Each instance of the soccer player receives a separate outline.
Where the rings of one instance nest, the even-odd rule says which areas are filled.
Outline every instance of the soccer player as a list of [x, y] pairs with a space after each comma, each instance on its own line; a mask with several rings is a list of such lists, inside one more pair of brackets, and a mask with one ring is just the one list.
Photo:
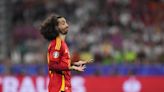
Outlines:
[[71, 71], [69, 70], [84, 71], [85, 67], [85, 64], [91, 62], [89, 61], [80, 61], [72, 63], [71, 63], [69, 50], [67, 45], [65, 41], [65, 38], [68, 31], [68, 27], [69, 27], [67, 22], [65, 18], [62, 16], [54, 14], [52, 14], [46, 19], [45, 20], [41, 26], [41, 27], [40, 31], [43, 36], [46, 40], [50, 41], [48, 48], [47, 56], [48, 62], [49, 74], [50, 80], [48, 88], [49, 92], [72, 92], [71, 89], [71, 81], [70, 83], [71, 75]]

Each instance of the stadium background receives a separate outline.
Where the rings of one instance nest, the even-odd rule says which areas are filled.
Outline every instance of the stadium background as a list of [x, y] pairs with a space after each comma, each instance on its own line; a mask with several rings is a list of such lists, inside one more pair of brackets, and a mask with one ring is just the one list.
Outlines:
[[67, 40], [72, 56], [72, 61], [76, 61], [80, 59], [87, 59], [94, 58], [94, 63], [87, 65], [86, 71], [82, 73], [77, 72], [73, 72], [72, 84], [73, 86], [73, 92], [149, 92], [164, 92], [164, 89], [162, 85], [164, 85], [164, 19], [164, 0], [0, 0], [0, 92], [47, 92], [47, 84], [48, 80], [47, 75], [47, 66], [46, 57], [47, 43], [39, 33], [39, 27], [41, 23], [46, 17], [48, 15], [55, 12], [65, 16], [68, 21], [70, 26]]

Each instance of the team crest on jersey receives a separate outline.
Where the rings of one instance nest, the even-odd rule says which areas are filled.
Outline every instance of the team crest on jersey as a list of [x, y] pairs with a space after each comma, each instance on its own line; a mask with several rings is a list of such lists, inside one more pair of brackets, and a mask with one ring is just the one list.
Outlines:
[[60, 52], [56, 51], [54, 52], [53, 53], [53, 58], [58, 58], [59, 57], [59, 53]]

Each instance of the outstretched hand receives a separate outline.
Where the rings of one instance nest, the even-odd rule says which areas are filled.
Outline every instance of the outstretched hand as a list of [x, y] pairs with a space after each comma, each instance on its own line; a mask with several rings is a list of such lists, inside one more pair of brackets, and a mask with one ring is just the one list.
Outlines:
[[73, 66], [75, 65], [71, 66], [72, 69], [78, 71], [83, 72], [86, 67], [85, 65]]
[[85, 61], [80, 60], [80, 61], [72, 63], [75, 65], [83, 65], [88, 64], [93, 62], [93, 59]]

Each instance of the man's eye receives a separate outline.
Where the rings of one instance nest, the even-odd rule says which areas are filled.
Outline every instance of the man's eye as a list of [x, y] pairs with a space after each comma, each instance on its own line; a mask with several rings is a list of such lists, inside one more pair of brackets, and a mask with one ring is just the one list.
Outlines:
[[66, 22], [62, 22], [62, 25], [66, 24], [64, 23]]

